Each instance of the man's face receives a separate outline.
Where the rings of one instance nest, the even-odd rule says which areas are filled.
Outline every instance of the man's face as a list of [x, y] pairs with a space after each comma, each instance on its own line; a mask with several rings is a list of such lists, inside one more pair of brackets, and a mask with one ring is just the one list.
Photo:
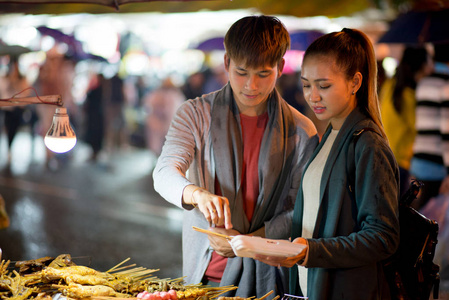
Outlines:
[[240, 113], [250, 116], [256, 116], [266, 112], [266, 102], [270, 93], [272, 92], [275, 86], [277, 78], [281, 75], [284, 63], [284, 60], [280, 64], [273, 67], [268, 65], [255, 68], [247, 67], [230, 59], [225, 54], [225, 68], [229, 75], [229, 79], [233, 92], [234, 97], [239, 109]]

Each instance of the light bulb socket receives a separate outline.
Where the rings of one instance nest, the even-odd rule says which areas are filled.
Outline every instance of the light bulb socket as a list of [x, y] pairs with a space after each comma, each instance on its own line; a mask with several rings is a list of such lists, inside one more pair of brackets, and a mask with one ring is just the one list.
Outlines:
[[57, 107], [55, 111], [54, 117], [55, 116], [60, 116], [62, 117], [67, 116], [68, 118], [67, 109], [64, 107]]

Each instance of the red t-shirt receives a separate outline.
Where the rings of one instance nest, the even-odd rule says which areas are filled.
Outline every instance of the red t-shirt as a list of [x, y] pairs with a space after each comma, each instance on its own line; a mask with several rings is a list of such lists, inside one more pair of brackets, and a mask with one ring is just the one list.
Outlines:
[[[263, 115], [253, 117], [240, 114], [242, 132], [243, 148], [243, 154], [242, 187], [244, 211], [249, 221], [251, 222], [259, 192], [258, 162], [261, 143], [268, 120], [268, 113], [261, 114]], [[213, 251], [211, 260], [205, 274], [205, 279], [216, 282], [220, 282], [227, 262], [227, 258], [219, 255]], [[215, 185], [216, 195], [221, 195], [221, 192], [217, 179]]]

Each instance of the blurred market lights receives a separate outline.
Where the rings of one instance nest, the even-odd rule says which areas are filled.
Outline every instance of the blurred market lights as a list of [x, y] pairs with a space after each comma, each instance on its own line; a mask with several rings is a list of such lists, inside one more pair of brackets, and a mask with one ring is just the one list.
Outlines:
[[[203, 52], [196, 50], [171, 50], [167, 51], [161, 55], [161, 66], [162, 66], [160, 79], [161, 79], [171, 74], [173, 80], [175, 81], [179, 78], [184, 74], [191, 74], [196, 72], [200, 70], [205, 60], [205, 56]], [[177, 84], [180, 82], [175, 82], [173, 83]]]
[[385, 57], [382, 62], [382, 65], [388, 77], [391, 78], [395, 73], [398, 63], [398, 62], [395, 58], [391, 57]]
[[121, 73], [128, 76], [129, 75], [141, 76], [146, 74], [150, 68], [150, 59], [147, 54], [142, 51], [128, 51], [122, 59], [122, 65]]
[[18, 45], [26, 47], [33, 44], [37, 37], [38, 37], [38, 33], [35, 27], [29, 26], [6, 26], [1, 38], [6, 43], [10, 45]]
[[285, 62], [283, 73], [288, 74], [290, 74], [301, 71], [302, 62], [304, 54], [304, 51], [294, 50], [288, 50], [284, 56]]
[[94, 22], [91, 22], [89, 26], [81, 26], [76, 29], [75, 33], [77, 38], [85, 43], [87, 52], [96, 55], [106, 58], [109, 62], [114, 63], [118, 62], [120, 58], [118, 51], [119, 39], [120, 31], [114, 26], [112, 26], [118, 22], [111, 23], [103, 21], [98, 21]]

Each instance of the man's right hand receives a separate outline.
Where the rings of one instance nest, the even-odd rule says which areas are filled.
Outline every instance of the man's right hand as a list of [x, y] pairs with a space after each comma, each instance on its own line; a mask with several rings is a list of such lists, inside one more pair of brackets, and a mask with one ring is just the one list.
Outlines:
[[185, 204], [190, 204], [197, 207], [203, 214], [211, 226], [223, 226], [227, 229], [232, 229], [231, 216], [228, 198], [213, 194], [204, 189], [196, 187], [195, 185], [188, 185], [184, 190], [183, 196]]

